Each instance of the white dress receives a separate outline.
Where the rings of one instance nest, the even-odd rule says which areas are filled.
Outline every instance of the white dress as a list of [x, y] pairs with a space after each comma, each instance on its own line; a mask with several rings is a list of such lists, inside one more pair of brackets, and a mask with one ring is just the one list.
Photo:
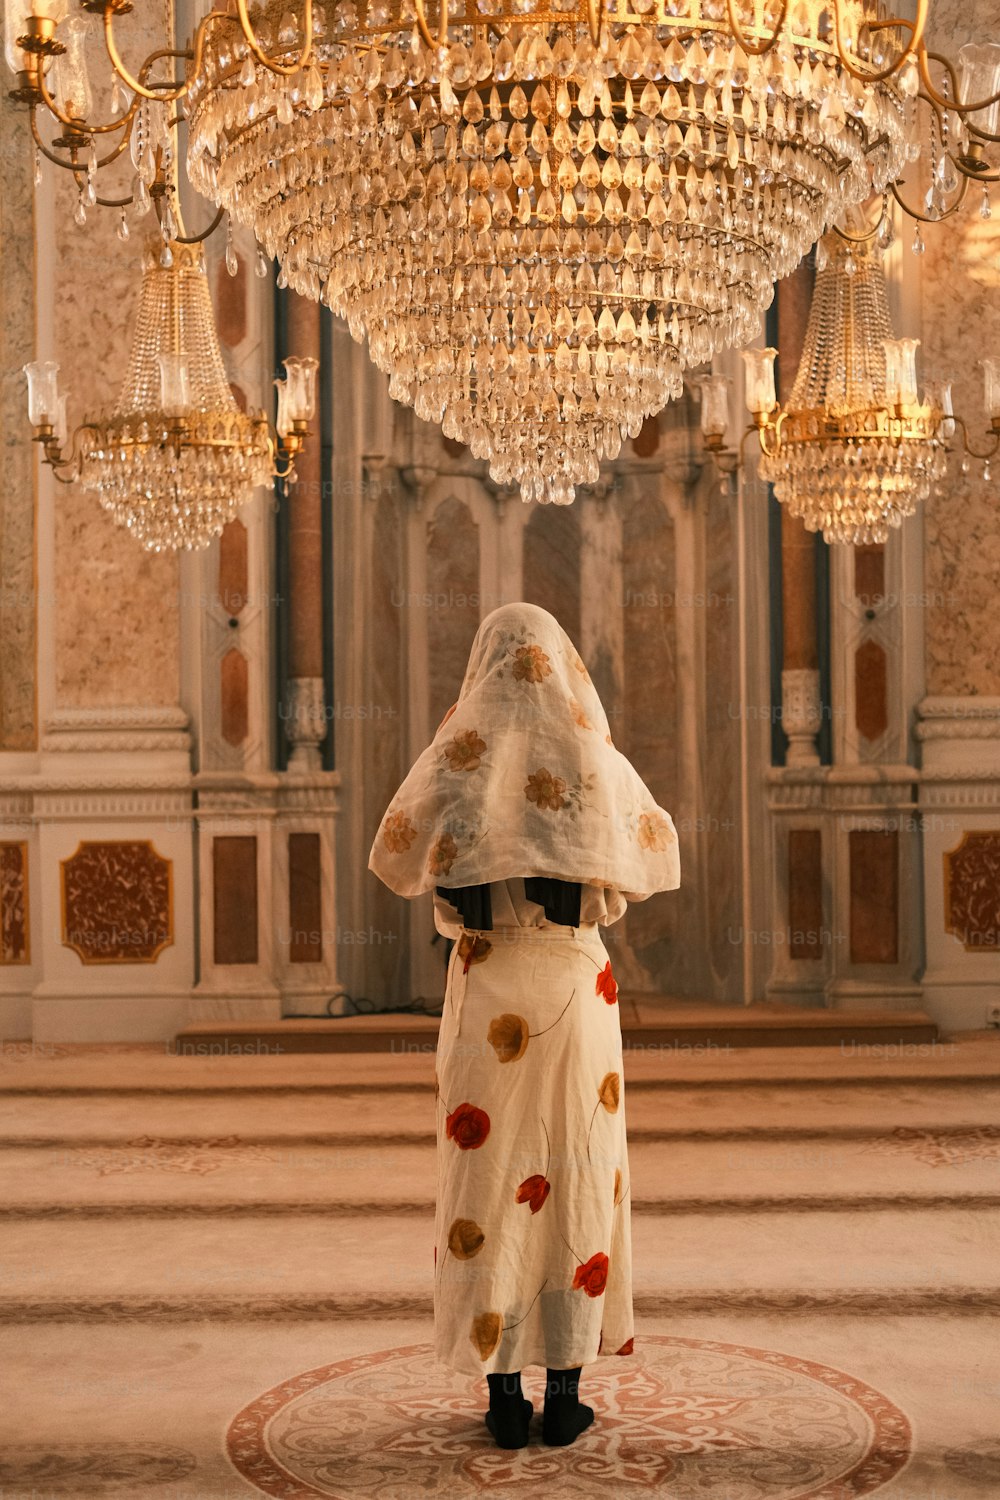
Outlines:
[[473, 1374], [516, 1371], [533, 1364], [560, 1370], [585, 1365], [599, 1356], [633, 1352], [629, 1183], [617, 989], [598, 927], [619, 919], [627, 903], [618, 890], [582, 887], [580, 927], [549, 924], [540, 905], [527, 901], [521, 879], [491, 884], [492, 931], [467, 933], [455, 908], [435, 894], [437, 930], [457, 940], [450, 957], [437, 1056], [438, 1189], [435, 1237], [435, 1346], [438, 1357], [453, 1368]]

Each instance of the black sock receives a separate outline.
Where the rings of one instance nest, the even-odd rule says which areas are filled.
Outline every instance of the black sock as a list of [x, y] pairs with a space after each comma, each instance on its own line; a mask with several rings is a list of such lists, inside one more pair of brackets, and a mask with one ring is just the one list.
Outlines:
[[528, 1426], [532, 1413], [531, 1404], [523, 1396], [520, 1372], [487, 1374], [490, 1397], [490, 1408], [485, 1418], [486, 1425], [500, 1447], [506, 1449], [526, 1447], [528, 1439]]
[[565, 1446], [571, 1444], [594, 1420], [593, 1408], [579, 1401], [578, 1386], [582, 1366], [566, 1369], [548, 1369], [543, 1418], [543, 1438], [546, 1444], [552, 1446]]

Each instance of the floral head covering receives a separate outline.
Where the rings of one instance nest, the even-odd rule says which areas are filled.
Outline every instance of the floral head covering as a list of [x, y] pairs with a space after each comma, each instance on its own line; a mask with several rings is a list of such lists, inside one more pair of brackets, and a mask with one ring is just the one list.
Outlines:
[[498, 607], [482, 621], [474, 640], [456, 708], [415, 763], [391, 803], [372, 846], [368, 867], [394, 892], [412, 898], [437, 886], [473, 885], [522, 876], [548, 876], [618, 890], [636, 899], [680, 885], [677, 834], [669, 814], [659, 807], [631, 764], [613, 745], [606, 715], [586, 668], [568, 635], [547, 611], [525, 602]]

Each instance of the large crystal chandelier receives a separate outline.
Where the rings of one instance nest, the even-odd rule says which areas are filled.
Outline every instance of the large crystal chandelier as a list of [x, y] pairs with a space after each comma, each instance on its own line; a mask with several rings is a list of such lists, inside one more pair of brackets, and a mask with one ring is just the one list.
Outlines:
[[[524, 497], [566, 502], [649, 416], [680, 391], [683, 370], [753, 337], [776, 280], [789, 272], [835, 214], [899, 174], [905, 158], [903, 91], [917, 88], [915, 71], [900, 81], [882, 77], [880, 48], [866, 40], [864, 9], [852, 0], [840, 6], [840, 37], [853, 62], [845, 67], [828, 29], [829, 9], [813, 0], [791, 6], [778, 44], [784, 5], [728, 6], [719, 0], [617, 0], [599, 24], [583, 0], [476, 0], [440, 14], [430, 37], [425, 16], [402, 0], [346, 1], [316, 14], [310, 67], [287, 78], [257, 63], [235, 18], [207, 33], [201, 69], [188, 94], [192, 182], [254, 231], [295, 290], [328, 301], [391, 377], [391, 393], [487, 459], [498, 482], [519, 481]], [[280, 1], [250, 11], [260, 49], [292, 66], [303, 46], [302, 16]]]
[[[952, 436], [950, 385], [928, 383], [923, 402], [918, 396], [915, 362], [918, 339], [896, 338], [890, 321], [881, 247], [877, 237], [851, 241], [834, 232], [822, 239], [817, 251], [817, 274], [802, 355], [789, 397], [760, 461], [759, 476], [773, 485], [776, 497], [812, 531], [821, 531], [826, 542], [882, 542], [925, 497], [946, 471], [946, 438]], [[759, 396], [761, 366], [771, 358], [772, 351], [744, 351], [748, 367], [747, 399], [756, 415], [770, 400]]]

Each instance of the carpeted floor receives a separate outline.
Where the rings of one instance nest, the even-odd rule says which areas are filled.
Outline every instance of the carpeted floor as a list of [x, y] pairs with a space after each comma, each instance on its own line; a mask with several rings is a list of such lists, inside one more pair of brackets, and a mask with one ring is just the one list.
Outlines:
[[[572, 1449], [499, 1453], [482, 1425], [486, 1384], [457, 1377], [432, 1360], [433, 1060], [429, 1055], [176, 1058], [152, 1048], [5, 1048], [0, 1058], [0, 1158], [2, 1177], [0, 1496], [7, 1500], [102, 1496], [140, 1500], [225, 1500], [253, 1496], [464, 1500], [488, 1489], [515, 1500], [544, 1488], [557, 1498], [640, 1493], [675, 1500], [846, 1500], [871, 1493], [897, 1500], [1000, 1499], [1000, 1038], [969, 1038], [914, 1053], [823, 1048], [740, 1049], [696, 1055], [670, 1051], [628, 1058], [625, 1077], [632, 1171], [637, 1338], [632, 1358], [600, 1360], [583, 1374], [598, 1422]], [[540, 1404], [541, 1371], [528, 1371], [525, 1390]]]

